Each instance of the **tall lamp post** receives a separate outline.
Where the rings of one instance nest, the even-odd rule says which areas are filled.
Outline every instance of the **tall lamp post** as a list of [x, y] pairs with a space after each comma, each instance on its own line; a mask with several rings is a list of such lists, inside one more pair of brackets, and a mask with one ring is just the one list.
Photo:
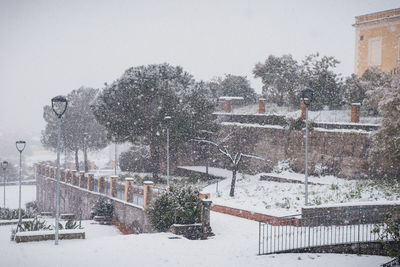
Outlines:
[[52, 107], [52, 108], [54, 112], [58, 118], [58, 130], [57, 153], [57, 157], [56, 188], [56, 205], [55, 228], [55, 245], [58, 245], [59, 230], [59, 226], [60, 192], [60, 175], [59, 171], [60, 167], [60, 154], [61, 132], [61, 118], [62, 116], [65, 112], [67, 108], [68, 102], [66, 98], [62, 96], [57, 96], [51, 99]]
[[22, 170], [22, 153], [25, 148], [26, 144], [26, 142], [24, 141], [16, 141], [16, 147], [20, 154], [19, 167], [19, 204], [18, 217], [18, 221], [17, 232], [21, 225], [22, 221], [21, 212], [21, 188]]
[[313, 98], [313, 94], [314, 92], [311, 88], [305, 87], [301, 92], [301, 99], [305, 106], [306, 112], [306, 126], [305, 147], [305, 204], [307, 207], [308, 203], [308, 108]]
[[167, 131], [167, 187], [171, 186], [170, 185], [169, 167], [169, 124], [172, 118], [170, 117], [172, 116], [165, 116], [164, 120], [166, 125]]
[[5, 188], [6, 182], [6, 169], [8, 165], [8, 162], [7, 161], [3, 161], [1, 164], [1, 166], [3, 170], [3, 204], [5, 209], [6, 205], [6, 192]]

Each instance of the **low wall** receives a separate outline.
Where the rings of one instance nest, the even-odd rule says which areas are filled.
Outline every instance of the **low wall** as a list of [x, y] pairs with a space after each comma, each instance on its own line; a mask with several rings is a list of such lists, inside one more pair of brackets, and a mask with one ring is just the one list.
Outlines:
[[[128, 227], [134, 227], [142, 232], [152, 232], [152, 229], [146, 217], [145, 212], [143, 207], [114, 198], [101, 193], [95, 192], [64, 182], [60, 182], [60, 213], [72, 213], [76, 215], [76, 218], [90, 219], [92, 206], [101, 198], [107, 197], [112, 201], [114, 209], [114, 219]], [[50, 211], [55, 213], [56, 208], [56, 199], [55, 195], [56, 189], [56, 180], [52, 178], [46, 177], [41, 175], [37, 175], [37, 183], [36, 188], [38, 207], [39, 211]]]
[[305, 226], [334, 225], [343, 225], [366, 224], [380, 223], [383, 221], [385, 214], [396, 212], [395, 213], [400, 214], [400, 203], [396, 202], [389, 204], [359, 205], [349, 206], [349, 205], [330, 207], [318, 207], [302, 208], [302, 225]]

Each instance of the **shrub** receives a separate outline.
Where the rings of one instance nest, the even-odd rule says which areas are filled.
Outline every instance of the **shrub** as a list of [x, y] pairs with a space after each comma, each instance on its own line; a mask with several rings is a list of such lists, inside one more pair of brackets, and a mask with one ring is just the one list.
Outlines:
[[400, 248], [398, 245], [400, 242], [400, 215], [395, 211], [392, 213], [388, 213], [384, 215], [384, 222], [380, 224], [375, 226], [375, 227], [372, 231], [379, 234], [379, 238], [381, 241], [390, 239], [394, 241], [394, 244], [384, 243], [384, 247], [387, 252], [389, 256], [396, 257], [400, 260]]
[[[7, 220], [18, 219], [18, 209], [12, 209], [4, 208], [0, 208], [0, 219], [5, 220]], [[24, 209], [21, 209], [21, 218], [33, 218], [34, 216], [34, 214], [28, 210], [29, 211], [25, 211]]]
[[72, 229], [76, 229], [81, 228], [78, 222], [73, 220], [70, 220], [66, 221], [66, 222], [64, 226], [60, 223], [59, 224], [59, 228], [60, 230], [67, 229], [65, 230]]
[[198, 196], [200, 191], [191, 187], [180, 188], [172, 186], [161, 195], [161, 196], [153, 201], [146, 209], [146, 213], [152, 226], [159, 231], [165, 231], [169, 229], [172, 224], [187, 224], [198, 223], [200, 222], [201, 208], [201, 203]]
[[91, 218], [93, 219], [94, 216], [104, 216], [107, 218], [112, 219], [113, 217], [113, 206], [112, 201], [106, 198], [101, 198], [97, 201], [96, 201], [92, 208], [91, 213]]
[[149, 153], [147, 153], [145, 149], [141, 149], [144, 151], [135, 151], [132, 149], [126, 152], [122, 152], [119, 159], [119, 164], [122, 171], [141, 172], [152, 172], [151, 158]]
[[36, 217], [33, 219], [35, 220], [22, 222], [22, 223], [19, 227], [18, 231], [24, 232], [25, 231], [35, 231], [44, 230], [48, 230], [52, 229], [52, 226], [46, 224], [46, 221], [42, 221]]
[[30, 201], [32, 202], [27, 202], [25, 205], [27, 211], [31, 213], [35, 213], [34, 214], [38, 213], [38, 210], [37, 201]]

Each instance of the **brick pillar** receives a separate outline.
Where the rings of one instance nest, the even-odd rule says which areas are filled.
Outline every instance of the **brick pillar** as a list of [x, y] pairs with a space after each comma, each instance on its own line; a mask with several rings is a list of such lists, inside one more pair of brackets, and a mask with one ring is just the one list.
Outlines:
[[134, 178], [125, 178], [125, 183], [124, 200], [127, 202], [132, 202], [133, 198], [133, 192], [134, 182]]
[[53, 178], [53, 167], [51, 166], [49, 166], [49, 177], [52, 178]]
[[98, 191], [99, 193], [103, 193], [104, 191], [104, 184], [105, 178], [103, 177], [101, 177], [97, 180], [98, 184]]
[[50, 177], [50, 167], [48, 164], [46, 167], [46, 175], [44, 176], [49, 177]]
[[264, 114], [266, 110], [265, 107], [265, 99], [261, 98], [260, 97], [258, 104], [259, 102], [258, 113], [260, 114]]
[[71, 184], [74, 185], [75, 185], [76, 176], [77, 172], [77, 170], [72, 170], [71, 175]]
[[78, 183], [78, 187], [82, 188], [83, 186], [83, 178], [85, 173], [83, 172], [85, 171], [81, 171], [79, 172]]
[[359, 123], [360, 113], [360, 103], [352, 103], [351, 106], [351, 122], [354, 123]]
[[69, 169], [72, 170], [74, 169], [74, 165], [71, 161], [69, 164]]
[[94, 185], [94, 174], [88, 174], [87, 184], [87, 188], [89, 191], [93, 191]]
[[301, 119], [304, 120], [306, 119], [306, 106], [303, 101], [302, 99], [300, 103], [301, 115]]
[[110, 179], [110, 196], [112, 197], [116, 197], [117, 193], [116, 195], [117, 186], [118, 176], [111, 176]]
[[151, 181], [144, 181], [144, 186], [143, 195], [144, 193], [143, 200], [143, 206], [145, 207], [150, 204], [150, 203], [152, 199], [153, 191], [153, 187], [154, 183]]
[[208, 235], [212, 235], [212, 231], [210, 223], [210, 210], [212, 202], [211, 200], [207, 199], [203, 199], [202, 202], [202, 218], [201, 218], [203, 230], [203, 234], [205, 234], [205, 239]]
[[60, 181], [63, 182], [64, 182], [64, 168], [60, 168], [59, 173], [60, 171]]
[[231, 104], [232, 100], [230, 99], [226, 99], [225, 102], [225, 112], [227, 113], [231, 113], [232, 109], [232, 105]]

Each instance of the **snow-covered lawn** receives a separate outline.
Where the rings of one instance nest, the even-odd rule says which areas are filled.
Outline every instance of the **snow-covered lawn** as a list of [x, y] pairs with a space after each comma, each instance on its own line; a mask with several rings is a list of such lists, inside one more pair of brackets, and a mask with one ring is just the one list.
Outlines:
[[257, 256], [258, 228], [257, 222], [247, 220], [223, 214], [211, 212], [211, 222], [215, 236], [208, 240], [191, 241], [184, 238], [176, 239], [168, 239], [175, 236], [169, 233], [163, 233], [132, 235], [122, 235], [112, 226], [92, 224], [88, 221], [82, 222], [85, 228], [87, 239], [83, 240], [61, 240], [58, 246], [54, 246], [54, 241], [47, 241], [18, 244], [9, 240], [11, 226], [0, 226], [0, 255], [2, 255], [0, 266], [38, 266], [42, 267], [65, 266], [182, 266], [277, 266], [377, 266], [391, 259], [387, 257], [325, 254], [284, 254], [264, 256]]
[[[5, 187], [6, 193], [6, 207], [8, 208], [17, 209], [18, 207], [18, 203], [19, 189], [18, 185], [10, 185], [12, 186], [7, 186]], [[21, 188], [21, 207], [25, 209], [25, 203], [36, 200], [36, 185], [22, 185]], [[1, 183], [0, 186], [0, 206], [3, 207], [3, 187]]]
[[[246, 175], [238, 174], [235, 190], [235, 197], [229, 197], [231, 178], [231, 171], [217, 168], [210, 168], [209, 172], [214, 175], [226, 177], [226, 179], [218, 183], [218, 195], [216, 192], [216, 184], [209, 185], [202, 190], [203, 193], [210, 193], [213, 203], [260, 213], [277, 216], [282, 216], [300, 213], [304, 203], [304, 196], [305, 188], [304, 184], [283, 183], [267, 181], [260, 181], [260, 176], [264, 174], [250, 175]], [[365, 204], [366, 203], [400, 203], [400, 189], [399, 185], [386, 185], [383, 183], [365, 180], [348, 180], [330, 176], [316, 177], [310, 176], [309, 181], [323, 185], [313, 185], [309, 184], [309, 202], [311, 206], [328, 205], [343, 205], [343, 203]], [[304, 181], [304, 175], [284, 170], [278, 172], [265, 174], [301, 181]], [[184, 168], [205, 172], [205, 166], [192, 166]]]

